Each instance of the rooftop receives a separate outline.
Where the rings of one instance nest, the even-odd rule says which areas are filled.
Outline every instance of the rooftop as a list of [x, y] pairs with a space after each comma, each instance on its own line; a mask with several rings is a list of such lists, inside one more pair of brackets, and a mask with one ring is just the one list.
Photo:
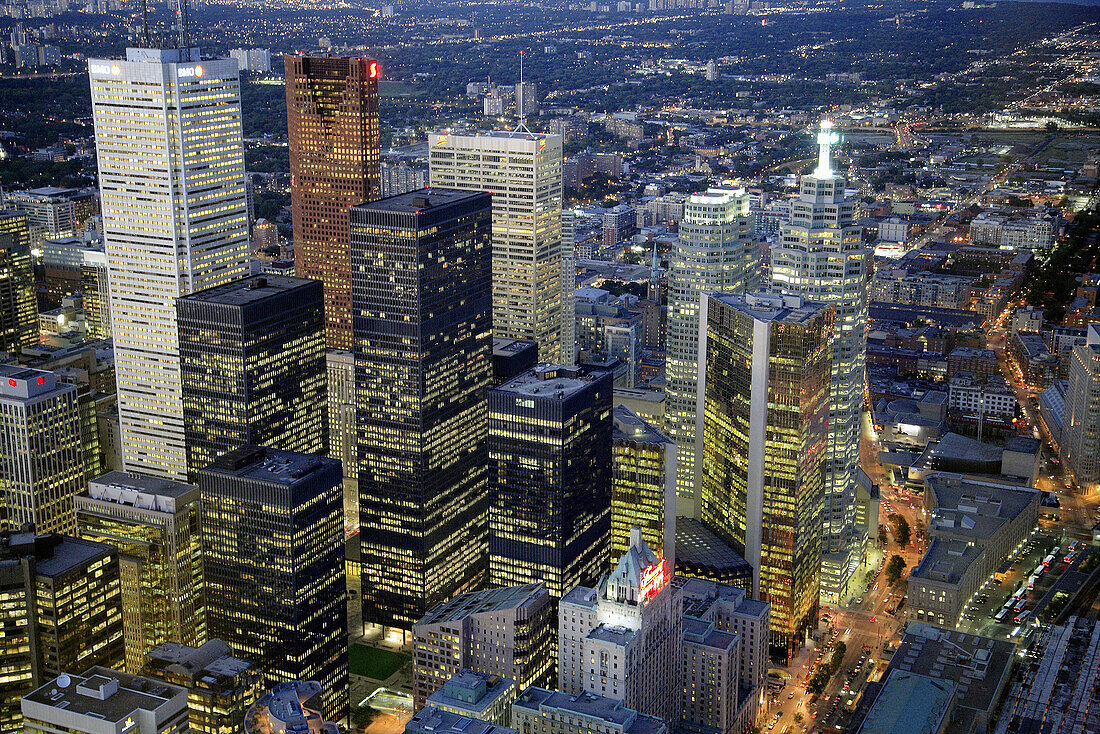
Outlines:
[[417, 622], [417, 626], [458, 620], [472, 614], [507, 610], [543, 604], [548, 600], [548, 592], [542, 582], [473, 592], [460, 595], [438, 605]]
[[987, 539], [1034, 504], [1037, 505], [1041, 494], [1036, 490], [1007, 483], [987, 481], [952, 473], [933, 473], [925, 476], [925, 483], [933, 508], [929, 522], [929, 535], [934, 536], [939, 535], [978, 541]]
[[956, 687], [952, 681], [943, 680], [895, 669], [886, 680], [858, 731], [861, 734], [936, 734], [940, 732], [950, 709]]
[[537, 350], [537, 345], [535, 342], [524, 340], [495, 337], [493, 340], [493, 353], [503, 355], [520, 353], [529, 350]]
[[269, 274], [243, 278], [182, 296], [180, 300], [239, 307], [262, 302], [273, 297], [316, 288], [315, 281]]
[[621, 727], [625, 734], [660, 734], [666, 731], [666, 725], [659, 718], [642, 714], [622, 706], [621, 702], [608, 698], [589, 693], [573, 695], [531, 686], [513, 703], [513, 711], [526, 710], [533, 713], [548, 708], [597, 720], [616, 727]]
[[613, 440], [627, 440], [639, 443], [664, 444], [672, 444], [671, 440], [627, 407], [620, 404], [614, 407], [613, 416]]
[[440, 709], [429, 704], [413, 715], [411, 719], [407, 722], [405, 730], [409, 733], [430, 732], [434, 734], [518, 734], [517, 730], [486, 721]]
[[465, 201], [486, 198], [486, 192], [441, 188], [425, 188], [380, 199], [355, 206], [352, 210], [409, 214], [419, 214], [427, 210], [447, 206], [451, 206]]
[[129, 505], [142, 509], [175, 512], [177, 508], [177, 500], [197, 499], [198, 489], [193, 485], [157, 477], [132, 474], [115, 470], [89, 481], [87, 490], [79, 496], [87, 499]]
[[81, 675], [63, 674], [25, 696], [27, 701], [54, 709], [64, 709], [67, 713], [106, 721], [116, 724], [139, 711], [156, 711], [174, 700], [179, 710], [185, 710], [187, 703], [186, 690], [154, 679], [130, 675], [96, 666]]
[[0, 538], [0, 564], [18, 563], [20, 558], [32, 556], [36, 559], [35, 570], [38, 575], [48, 577], [60, 576], [76, 569], [81, 569], [90, 562], [114, 551], [114, 547], [88, 540], [55, 534], [43, 535], [35, 535], [31, 533], [1, 533]]
[[233, 656], [232, 648], [221, 639], [212, 639], [199, 647], [173, 642], [163, 643], [146, 653], [146, 665], [189, 678], [194, 681], [207, 676], [219, 676], [234, 677], [254, 666], [253, 663]]
[[238, 448], [223, 455], [202, 471], [232, 474], [239, 477], [244, 477], [266, 482], [287, 485], [298, 484], [326, 466], [331, 466], [340, 462], [329, 458], [250, 445]]
[[517, 376], [497, 387], [495, 391], [554, 400], [566, 400], [588, 389], [594, 381], [608, 374], [605, 370], [580, 367], [571, 367], [555, 364], [542, 364]]
[[789, 324], [809, 324], [828, 306], [806, 300], [798, 296], [786, 296], [767, 294], [731, 294], [712, 292], [706, 295], [759, 321]]
[[715, 533], [693, 518], [677, 517], [675, 531], [677, 572], [721, 575], [724, 578], [752, 575], [752, 567], [740, 553], [720, 539]]

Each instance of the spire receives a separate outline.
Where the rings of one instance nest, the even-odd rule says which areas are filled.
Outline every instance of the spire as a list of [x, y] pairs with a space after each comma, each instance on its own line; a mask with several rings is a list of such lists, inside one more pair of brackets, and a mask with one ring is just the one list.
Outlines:
[[526, 95], [526, 90], [523, 79], [523, 60], [524, 52], [521, 48], [519, 52], [520, 71], [519, 69], [519, 83], [516, 98], [517, 111], [519, 119], [519, 124], [515, 132], [531, 133], [529, 129], [526, 125], [526, 106], [523, 99]]
[[833, 131], [833, 122], [827, 119], [823, 119], [820, 124], [820, 128], [817, 138], [819, 149], [819, 154], [818, 165], [814, 173], [815, 176], [822, 177], [829, 177], [833, 175], [833, 171], [831, 165], [831, 146], [840, 142], [839, 134]]

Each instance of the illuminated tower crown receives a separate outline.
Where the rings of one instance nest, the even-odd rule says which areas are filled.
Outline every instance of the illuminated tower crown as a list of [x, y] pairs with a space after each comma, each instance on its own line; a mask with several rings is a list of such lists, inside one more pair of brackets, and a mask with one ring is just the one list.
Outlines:
[[823, 119], [820, 124], [820, 128], [817, 138], [819, 149], [819, 154], [818, 165], [813, 174], [818, 177], [828, 177], [833, 175], [831, 164], [831, 146], [840, 142], [840, 138], [839, 134], [833, 131], [833, 122], [827, 119]]

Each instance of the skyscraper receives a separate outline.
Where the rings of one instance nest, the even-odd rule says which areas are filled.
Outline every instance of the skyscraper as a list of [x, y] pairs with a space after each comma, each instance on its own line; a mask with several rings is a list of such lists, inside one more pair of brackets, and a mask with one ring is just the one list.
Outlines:
[[489, 391], [489, 581], [491, 585], [506, 586], [542, 581], [555, 601], [574, 585], [593, 585], [610, 564], [609, 551], [613, 381], [611, 371], [558, 365], [540, 365]]
[[353, 341], [348, 228], [350, 207], [380, 197], [380, 162], [378, 105], [379, 63], [373, 59], [330, 55], [310, 56], [288, 54], [284, 56], [296, 275], [324, 282], [326, 345], [332, 349], [351, 350]]
[[180, 364], [189, 475], [193, 476], [222, 453], [249, 443], [303, 453], [320, 454], [326, 452], [328, 432], [322, 284], [317, 281], [269, 275], [242, 279], [183, 296], [177, 302]]
[[758, 276], [752, 217], [749, 211], [748, 195], [743, 189], [733, 190], [711, 188], [705, 193], [688, 196], [679, 230], [679, 239], [670, 254], [669, 302], [667, 328], [667, 389], [666, 424], [669, 435], [677, 444], [677, 475], [678, 515], [698, 517], [699, 507], [695, 471], [696, 418], [695, 413], [698, 361], [699, 318], [698, 311], [700, 293], [708, 291], [743, 292], [753, 286]]
[[1077, 482], [1090, 493], [1100, 481], [1100, 325], [1090, 324], [1087, 330], [1086, 343], [1073, 346], [1070, 365], [1062, 437], [1063, 454], [1068, 468]]
[[561, 136], [525, 132], [494, 132], [472, 135], [429, 134], [429, 161], [432, 186], [493, 193], [492, 238], [492, 312], [494, 336], [532, 341], [539, 345], [539, 361], [554, 362], [572, 355], [572, 344], [562, 345], [565, 318], [573, 319], [571, 308], [566, 314], [574, 283], [563, 283], [562, 271], [572, 272], [572, 253], [561, 253], [562, 147]]
[[357, 460], [356, 417], [354, 352], [339, 350], [329, 350], [326, 355], [329, 449], [328, 456], [341, 461], [345, 477], [355, 478], [356, 474]]
[[248, 445], [223, 455], [197, 474], [203, 511], [202, 526], [204, 567], [209, 636], [227, 641], [240, 656], [254, 661], [264, 672], [268, 684], [303, 679], [320, 681], [325, 715], [338, 720], [347, 716], [349, 699], [348, 644], [340, 466], [332, 459]]
[[614, 424], [612, 453], [611, 524], [610, 552], [612, 558], [620, 557], [628, 551], [632, 528], [638, 527], [645, 544], [667, 563], [670, 571], [675, 568], [675, 492], [677, 447], [673, 442], [625, 405], [615, 405], [613, 415]]
[[410, 192], [351, 209], [352, 290], [355, 331], [355, 377], [358, 412], [358, 476], [364, 621], [407, 631], [432, 606], [484, 582], [487, 561], [486, 520], [487, 391], [492, 377], [490, 195], [436, 188]]
[[833, 309], [788, 296], [706, 294], [700, 305], [700, 381], [697, 419], [702, 428], [697, 446], [701, 518], [705, 524], [737, 548], [754, 568], [752, 597], [771, 603], [771, 647], [788, 651], [798, 646], [799, 634], [813, 625], [818, 596], [822, 541], [821, 513], [824, 489], [824, 458], [827, 438]]
[[118, 548], [121, 583], [125, 648], [125, 669], [132, 674], [141, 671], [148, 650], [166, 642], [202, 643], [206, 638], [206, 612], [204, 608], [199, 490], [194, 486], [154, 477], [147, 477], [114, 471], [89, 482], [87, 491], [74, 498], [80, 537]]
[[35, 294], [35, 283], [26, 213], [0, 210], [0, 351], [15, 356], [19, 355], [22, 349], [38, 344], [37, 308]]
[[865, 537], [855, 529], [855, 497], [866, 352], [867, 293], [866, 271], [868, 254], [862, 243], [862, 228], [854, 222], [856, 199], [845, 194], [846, 178], [831, 167], [831, 146], [839, 140], [826, 119], [819, 135], [819, 162], [814, 172], [801, 178], [799, 198], [792, 203], [790, 221], [782, 226], [779, 242], [771, 248], [771, 292], [799, 296], [835, 307], [829, 439], [826, 452], [826, 494], [824, 514], [822, 598], [827, 603], [839, 603], [860, 561]]
[[76, 535], [76, 522], [72, 500], [84, 485], [84, 470], [81, 439], [81, 425], [76, 386], [59, 382], [55, 373], [0, 364], [0, 488], [7, 527], [16, 529], [31, 523], [37, 532]]
[[83, 260], [81, 267], [81, 287], [86, 325], [89, 337], [95, 339], [111, 339], [112, 335], [110, 322], [108, 272], [106, 253], [99, 249], [87, 249], [82, 252]]
[[247, 274], [249, 245], [238, 70], [235, 59], [201, 60], [197, 48], [161, 49], [129, 48], [125, 60], [88, 60], [105, 240], [109, 269], [111, 315], [118, 385], [118, 403], [125, 470], [177, 480], [186, 480], [187, 471], [175, 301], [180, 295], [228, 282]]

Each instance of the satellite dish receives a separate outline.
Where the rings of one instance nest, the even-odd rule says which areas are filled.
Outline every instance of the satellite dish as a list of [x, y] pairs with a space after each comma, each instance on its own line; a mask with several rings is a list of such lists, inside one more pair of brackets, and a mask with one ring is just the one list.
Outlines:
[[63, 689], [68, 687], [71, 683], [71, 679], [69, 675], [65, 673], [60, 674], [58, 677], [56, 682], [58, 687]]

